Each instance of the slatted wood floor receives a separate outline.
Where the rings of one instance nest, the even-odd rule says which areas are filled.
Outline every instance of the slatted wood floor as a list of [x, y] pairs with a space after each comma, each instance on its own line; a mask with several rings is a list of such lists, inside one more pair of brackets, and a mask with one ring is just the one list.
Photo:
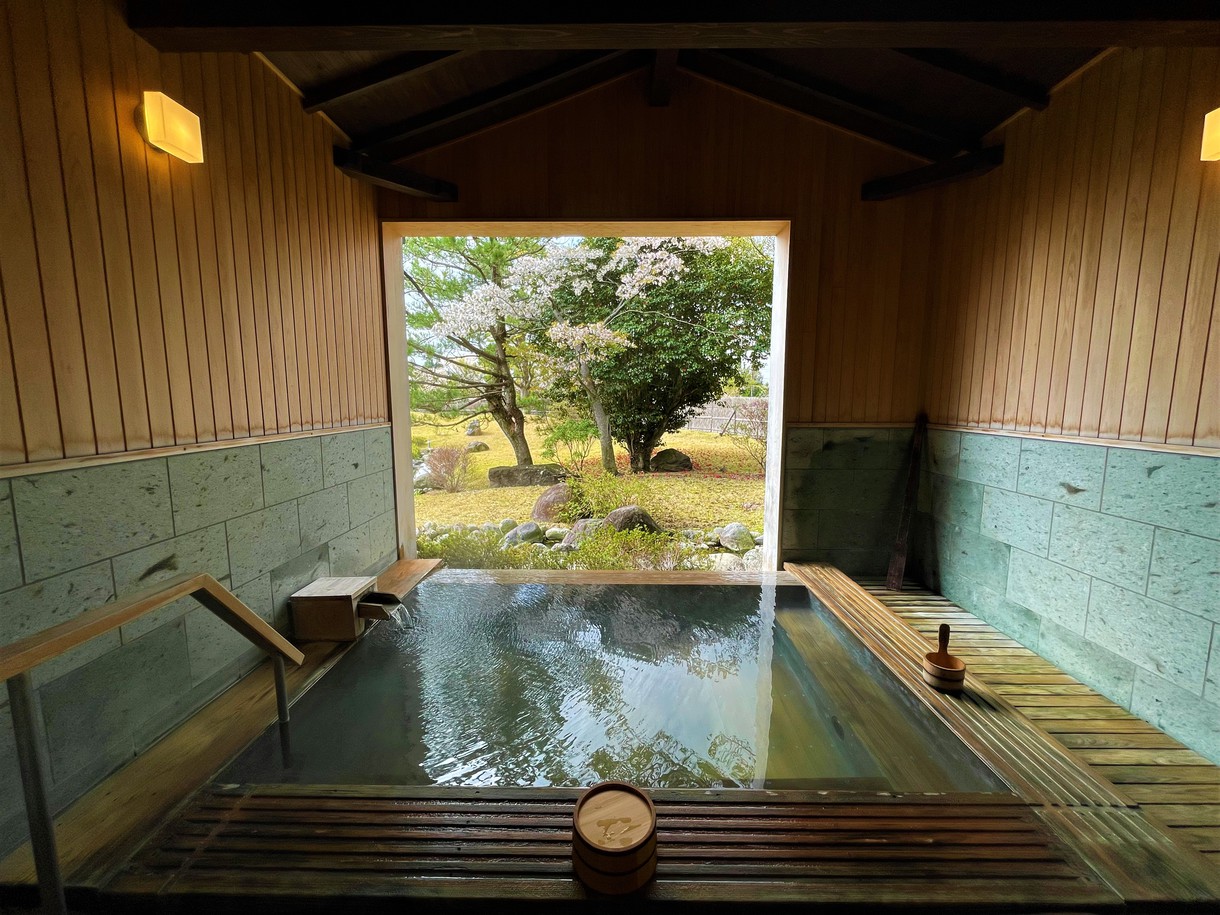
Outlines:
[[970, 669], [1038, 725], [1143, 808], [1220, 865], [1220, 768], [1147, 722], [1140, 719], [944, 597], [917, 588], [896, 592], [877, 582], [864, 581], [865, 589], [934, 644], [940, 623], [949, 623], [953, 629], [951, 652], [966, 659]]
[[[587, 899], [571, 868], [571, 816], [578, 789], [455, 789], [294, 786], [238, 786], [201, 792], [105, 891], [110, 901], [131, 906], [159, 897], [173, 900], [174, 911], [215, 910], [223, 900], [240, 900], [251, 912], [270, 903], [297, 906], [343, 897], [363, 912], [388, 907], [401, 912], [406, 896], [479, 908], [493, 898], [523, 907]], [[652, 791], [658, 814], [658, 878], [632, 907], [679, 902], [704, 906], [815, 901], [871, 912], [920, 904], [977, 912], [1022, 905], [1048, 910], [1070, 905], [1097, 911], [1121, 905], [1117, 896], [1018, 798], [1002, 794], [897, 796], [873, 793], [735, 791]]]

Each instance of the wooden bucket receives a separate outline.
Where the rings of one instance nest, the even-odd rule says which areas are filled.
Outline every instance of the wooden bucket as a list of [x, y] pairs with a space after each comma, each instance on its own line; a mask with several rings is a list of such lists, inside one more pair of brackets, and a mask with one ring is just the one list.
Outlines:
[[641, 790], [625, 782], [609, 781], [590, 787], [578, 799], [573, 816], [573, 867], [576, 875], [588, 888], [603, 894], [617, 895], [638, 891], [653, 877], [656, 867], [656, 812], [650, 797]]

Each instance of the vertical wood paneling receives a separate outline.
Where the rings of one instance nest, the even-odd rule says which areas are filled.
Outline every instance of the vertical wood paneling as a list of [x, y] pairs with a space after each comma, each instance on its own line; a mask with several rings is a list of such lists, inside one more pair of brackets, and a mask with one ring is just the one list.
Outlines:
[[[117, 5], [109, 0], [54, 0], [45, 4], [4, 4], [0, 17], [0, 154], [7, 164], [0, 174], [0, 453], [4, 465], [385, 420], [385, 363], [376, 205], [373, 190], [338, 173], [329, 160], [333, 133], [318, 119], [304, 116], [294, 93], [253, 57], [215, 54], [160, 55], [130, 32]], [[150, 148], [138, 134], [135, 112], [143, 90], [162, 90], [201, 115], [206, 162], [190, 166]]]
[[[1006, 162], [998, 174], [934, 192], [943, 205], [941, 239], [931, 271], [929, 327], [938, 335], [927, 390], [931, 419], [941, 423], [1177, 444], [1220, 446], [1216, 415], [1220, 377], [1216, 295], [1220, 253], [1220, 169], [1198, 159], [1203, 116], [1220, 98], [1219, 49], [1151, 49], [1115, 54], [1060, 91], [1045, 112], [1023, 114], [1005, 130]], [[1007, 245], [983, 242], [985, 274], [1000, 293], [997, 337], [971, 330], [971, 318], [992, 320], [967, 273], [992, 218], [998, 237], [1007, 232]], [[977, 217], [978, 200], [1008, 194], [1011, 187], [1011, 216]], [[975, 410], [975, 403], [985, 403], [991, 385], [990, 409]]]

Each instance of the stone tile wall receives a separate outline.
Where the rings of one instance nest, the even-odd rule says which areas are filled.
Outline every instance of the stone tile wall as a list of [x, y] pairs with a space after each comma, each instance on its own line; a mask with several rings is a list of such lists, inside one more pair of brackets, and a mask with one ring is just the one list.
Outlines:
[[783, 561], [824, 561], [833, 563], [848, 574], [870, 576], [886, 574], [906, 485], [906, 471], [912, 428], [824, 428], [790, 427], [786, 432], [781, 554]]
[[1220, 499], [1220, 457], [1062, 442], [1026, 437], [932, 430], [924, 462], [914, 567], [926, 584], [983, 618], [1085, 682], [1216, 762], [1220, 762]]
[[[290, 634], [288, 596], [316, 576], [355, 575], [380, 566], [394, 558], [396, 542], [389, 428], [378, 428], [155, 458], [0, 480], [0, 645], [25, 637], [131, 591], [185, 571], [208, 571], [279, 630]], [[34, 670], [46, 720], [55, 805], [64, 806], [262, 661], [258, 649], [188, 597], [76, 649]], [[0, 850], [13, 844], [24, 835], [24, 813], [6, 693], [0, 697]]]

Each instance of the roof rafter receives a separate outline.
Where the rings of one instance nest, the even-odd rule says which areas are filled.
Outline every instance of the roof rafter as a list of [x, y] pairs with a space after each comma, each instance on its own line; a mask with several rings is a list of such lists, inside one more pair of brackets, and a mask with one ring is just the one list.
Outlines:
[[680, 66], [696, 74], [780, 106], [817, 119], [924, 159], [932, 160], [950, 156], [973, 142], [949, 136], [943, 132], [908, 122], [888, 113], [879, 111], [843, 90], [818, 83], [777, 63], [754, 55], [706, 51], [683, 52], [679, 60]]
[[671, 96], [674, 77], [677, 66], [679, 52], [675, 49], [662, 49], [654, 52], [651, 68], [648, 95], [648, 102], [651, 107], [663, 107], [668, 106]]
[[1003, 163], [1004, 145], [998, 145], [947, 159], [894, 175], [877, 179], [864, 183], [861, 190], [861, 199], [867, 201], [881, 201], [932, 188], [956, 181], [986, 174]]
[[340, 147], [334, 147], [333, 156], [334, 165], [350, 177], [413, 196], [440, 202], [456, 202], [458, 198], [458, 185], [407, 169], [393, 163], [382, 161], [361, 153]]
[[446, 51], [412, 51], [381, 62], [358, 72], [346, 75], [306, 89], [302, 99], [302, 106], [307, 113], [312, 113], [333, 105], [359, 96], [405, 77], [419, 75], [466, 52]]
[[896, 52], [906, 57], [945, 72], [950, 73], [1004, 94], [1025, 106], [1038, 110], [1046, 109], [1050, 101], [1048, 89], [1033, 81], [1011, 74], [992, 66], [972, 59], [958, 52], [944, 49], [910, 48], [895, 48]]
[[615, 52], [584, 52], [556, 63], [422, 113], [355, 139], [354, 148], [361, 153], [371, 153], [384, 160], [398, 160], [472, 134], [565, 99], [647, 65], [648, 58], [645, 52], [619, 51]]

